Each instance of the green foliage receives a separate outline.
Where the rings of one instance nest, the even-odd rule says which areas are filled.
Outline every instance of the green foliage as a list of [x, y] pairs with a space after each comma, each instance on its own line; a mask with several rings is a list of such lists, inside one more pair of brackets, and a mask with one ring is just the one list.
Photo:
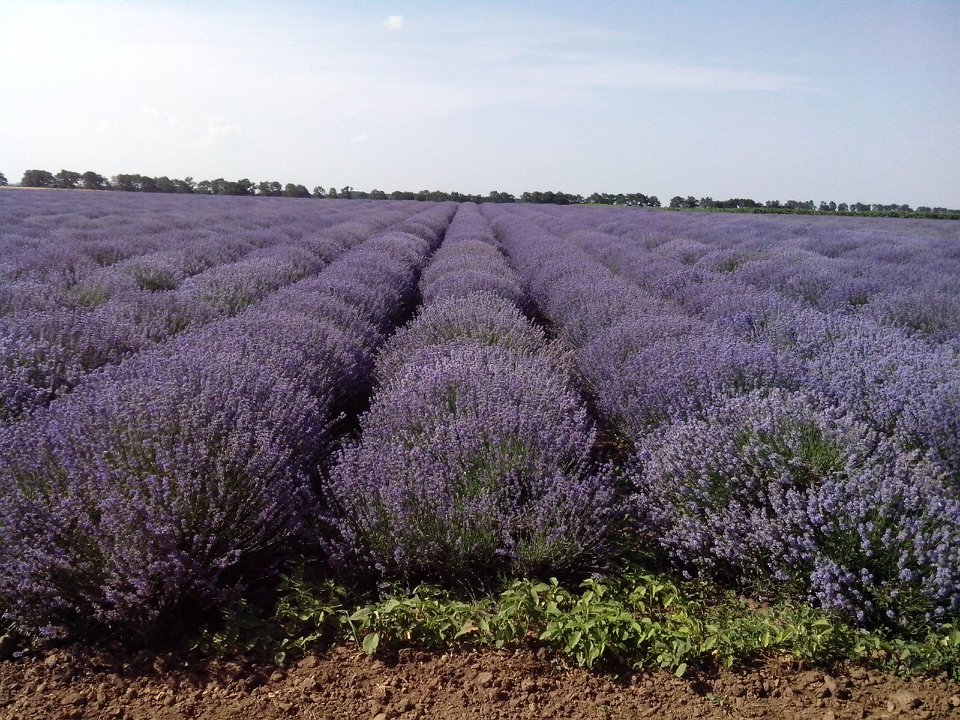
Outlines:
[[216, 628], [205, 627], [191, 645], [191, 649], [206, 655], [252, 654], [282, 665], [291, 657], [297, 657], [312, 648], [339, 639], [347, 612], [345, 606], [348, 591], [334, 583], [317, 577], [305, 562], [294, 564], [289, 573], [281, 576], [277, 590], [277, 599], [270, 614], [244, 600], [233, 606]]
[[79, 307], [95, 308], [103, 304], [109, 300], [110, 296], [109, 292], [101, 286], [92, 282], [78, 284], [71, 287], [67, 290], [67, 296], [72, 304]]
[[21, 180], [21, 186], [26, 187], [55, 187], [56, 180], [53, 174], [48, 171], [36, 169], [30, 169], [25, 171]]
[[427, 585], [359, 605], [346, 589], [312, 575], [302, 564], [281, 580], [272, 614], [265, 615], [245, 603], [235, 607], [219, 630], [205, 632], [194, 647], [206, 653], [253, 653], [281, 663], [312, 649], [337, 641], [351, 641], [371, 655], [410, 645], [425, 648], [542, 646], [574, 665], [589, 668], [661, 668], [681, 676], [690, 668], [728, 667], [753, 659], [782, 654], [820, 665], [848, 659], [901, 674], [945, 672], [960, 680], [960, 629], [948, 626], [917, 641], [862, 631], [808, 605], [788, 603], [759, 607], [730, 594], [719, 594], [710, 586], [680, 586], [659, 575], [628, 573], [614, 579], [587, 579], [574, 591], [557, 582], [513, 581], [496, 597], [462, 599]]

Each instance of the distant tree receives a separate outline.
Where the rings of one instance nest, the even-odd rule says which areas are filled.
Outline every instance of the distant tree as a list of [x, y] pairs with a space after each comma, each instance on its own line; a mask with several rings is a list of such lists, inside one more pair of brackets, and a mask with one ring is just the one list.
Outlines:
[[306, 198], [310, 197], [310, 193], [304, 185], [300, 184], [287, 183], [284, 187], [282, 195], [285, 197]]
[[350, 185], [345, 185], [340, 191], [339, 197], [342, 199], [351, 199], [353, 196], [353, 189]]
[[335, 186], [331, 186], [327, 193], [326, 197], [332, 199], [338, 199], [339, 195], [337, 190]]
[[326, 191], [324, 187], [319, 185], [315, 186], [312, 193], [314, 198], [324, 198], [326, 195]]
[[62, 189], [76, 189], [79, 185], [82, 177], [80, 173], [64, 169], [61, 169], [55, 176], [55, 187]]
[[200, 194], [213, 194], [213, 183], [208, 180], [202, 180], [197, 184], [196, 188], [196, 192]]
[[372, 189], [368, 195], [370, 199], [379, 200], [385, 200], [389, 198], [385, 191], [378, 189]]
[[83, 188], [89, 190], [102, 190], [107, 189], [107, 181], [105, 177], [93, 171], [86, 171], [81, 176], [81, 183]]
[[155, 179], [156, 192], [167, 193], [177, 193], [178, 189], [176, 183], [167, 176], [162, 176]]
[[[217, 178], [207, 182], [209, 186], [209, 192], [212, 194], [230, 196], [244, 196], [253, 194], [253, 185], [251, 181], [245, 178], [235, 181], [229, 181], [222, 178]], [[199, 192], [200, 185], [204, 184], [202, 181], [198, 187]]]
[[669, 207], [673, 209], [678, 209], [683, 207], [683, 201], [684, 199], [680, 196], [675, 196], [670, 200]]
[[916, 208], [916, 212], [921, 213], [928, 213], [932, 212], [931, 208], [927, 206], [919, 206]]
[[195, 192], [196, 188], [196, 184], [191, 176], [188, 176], [183, 179], [174, 179], [173, 182], [176, 188], [175, 192], [182, 194], [191, 194]]
[[22, 179], [20, 184], [25, 187], [54, 187], [56, 182], [53, 174], [48, 171], [42, 170], [32, 169], [24, 172]]
[[849, 206], [845, 203], [841, 203], [837, 205], [837, 210], [838, 212], [842, 212], [844, 213], [849, 212]]
[[0, 186], [7, 186], [8, 184], [7, 178], [5, 176], [1, 171], [0, 174]]
[[282, 196], [282, 185], [277, 181], [261, 181], [257, 186], [257, 194], [263, 196]]

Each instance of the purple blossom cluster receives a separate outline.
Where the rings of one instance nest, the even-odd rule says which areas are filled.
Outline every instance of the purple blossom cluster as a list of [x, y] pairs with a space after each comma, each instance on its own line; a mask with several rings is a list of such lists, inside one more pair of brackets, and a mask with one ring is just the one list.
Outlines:
[[[415, 296], [417, 277], [453, 213], [451, 205], [435, 205], [345, 252], [314, 276], [295, 283], [227, 320], [208, 324], [84, 378], [74, 391], [20, 422], [0, 428], [0, 601], [18, 623], [28, 628], [134, 636], [147, 634], [161, 623], [209, 609], [271, 574], [279, 559], [303, 542], [314, 542], [317, 508], [312, 489], [316, 466], [329, 453], [330, 429], [340, 403], [368, 386], [373, 354], [390, 319], [372, 314], [382, 308], [394, 319]], [[340, 285], [365, 294], [339, 294]]]
[[472, 205], [461, 205], [442, 246], [422, 275], [424, 306], [419, 315], [392, 338], [378, 357], [376, 371], [380, 385], [369, 412], [361, 418], [362, 438], [341, 452], [327, 486], [343, 564], [374, 570], [379, 577], [475, 584], [504, 574], [535, 575], [580, 572], [602, 563], [610, 528], [618, 513], [608, 471], [591, 469], [590, 456], [595, 434], [555, 347], [518, 310], [520, 282], [500, 251], [491, 228]]

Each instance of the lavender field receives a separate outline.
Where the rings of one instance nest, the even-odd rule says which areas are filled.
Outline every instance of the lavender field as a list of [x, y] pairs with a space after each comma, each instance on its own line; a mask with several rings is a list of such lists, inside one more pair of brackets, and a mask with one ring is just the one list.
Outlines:
[[608, 573], [635, 557], [682, 580], [696, 578], [754, 597], [787, 596], [837, 614], [862, 627], [937, 628], [960, 620], [960, 223], [928, 220], [696, 214], [634, 209], [377, 201], [337, 201], [10, 191], [0, 193], [0, 612], [23, 632], [53, 638], [136, 638], [260, 594], [290, 558], [311, 558], [331, 579], [370, 584], [429, 582], [463, 591], [484, 591], [509, 578], [579, 578]]

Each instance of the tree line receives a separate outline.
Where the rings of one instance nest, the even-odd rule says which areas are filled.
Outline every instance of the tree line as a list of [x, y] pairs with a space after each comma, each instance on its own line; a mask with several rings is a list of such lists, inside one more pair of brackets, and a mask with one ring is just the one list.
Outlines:
[[906, 204], [870, 204], [859, 202], [849, 203], [830, 201], [820, 201], [817, 206], [812, 200], [803, 201], [791, 200], [783, 201], [769, 200], [762, 203], [748, 198], [733, 198], [726, 200], [715, 200], [710, 197], [701, 198], [676, 196], [670, 199], [669, 209], [692, 209], [778, 211], [854, 214], [909, 214], [913, 213], [934, 214], [960, 214], [960, 210], [937, 207], [919, 206], [915, 209]]
[[[348, 185], [341, 188], [316, 186], [311, 190], [301, 184], [266, 181], [254, 182], [247, 178], [236, 180], [217, 179], [196, 181], [191, 177], [180, 179], [163, 176], [153, 177], [137, 174], [118, 174], [109, 179], [94, 171], [79, 172], [63, 169], [55, 174], [45, 170], [33, 169], [24, 172], [20, 185], [24, 187], [67, 189], [108, 190], [135, 192], [312, 198], [439, 201], [511, 203], [518, 202], [567, 205], [587, 203], [613, 205], [659, 207], [660, 203], [656, 196], [650, 196], [640, 193], [595, 193], [586, 197], [561, 191], [541, 191], [523, 192], [519, 198], [511, 193], [495, 190], [485, 195], [436, 190], [405, 191], [399, 190], [388, 192], [378, 189], [363, 192]], [[6, 179], [0, 173], [0, 184], [7, 185]]]
[[[556, 191], [525, 191], [518, 198], [510, 193], [495, 190], [485, 195], [433, 190], [387, 192], [383, 190], [359, 191], [348, 185], [341, 188], [316, 186], [311, 190], [302, 184], [262, 181], [255, 183], [249, 179], [227, 180], [223, 178], [197, 181], [190, 177], [172, 179], [166, 176], [152, 177], [139, 174], [118, 174], [108, 178], [94, 171], [79, 172], [63, 169], [55, 174], [45, 170], [33, 169], [24, 172], [20, 185], [24, 187], [123, 191], [133, 192], [341, 199], [403, 200], [510, 203], [514, 202], [565, 205], [585, 204], [639, 207], [662, 207], [657, 196], [640, 193], [594, 193], [587, 196]], [[732, 198], [724, 200], [677, 196], [669, 200], [669, 208], [675, 210], [713, 210], [741, 212], [862, 214], [906, 216], [922, 215], [937, 216], [960, 216], [960, 210], [941, 207], [919, 206], [915, 209], [906, 204], [837, 203], [833, 201], [768, 200], [761, 202], [748, 198]], [[0, 172], [0, 186], [8, 185], [7, 178]]]

